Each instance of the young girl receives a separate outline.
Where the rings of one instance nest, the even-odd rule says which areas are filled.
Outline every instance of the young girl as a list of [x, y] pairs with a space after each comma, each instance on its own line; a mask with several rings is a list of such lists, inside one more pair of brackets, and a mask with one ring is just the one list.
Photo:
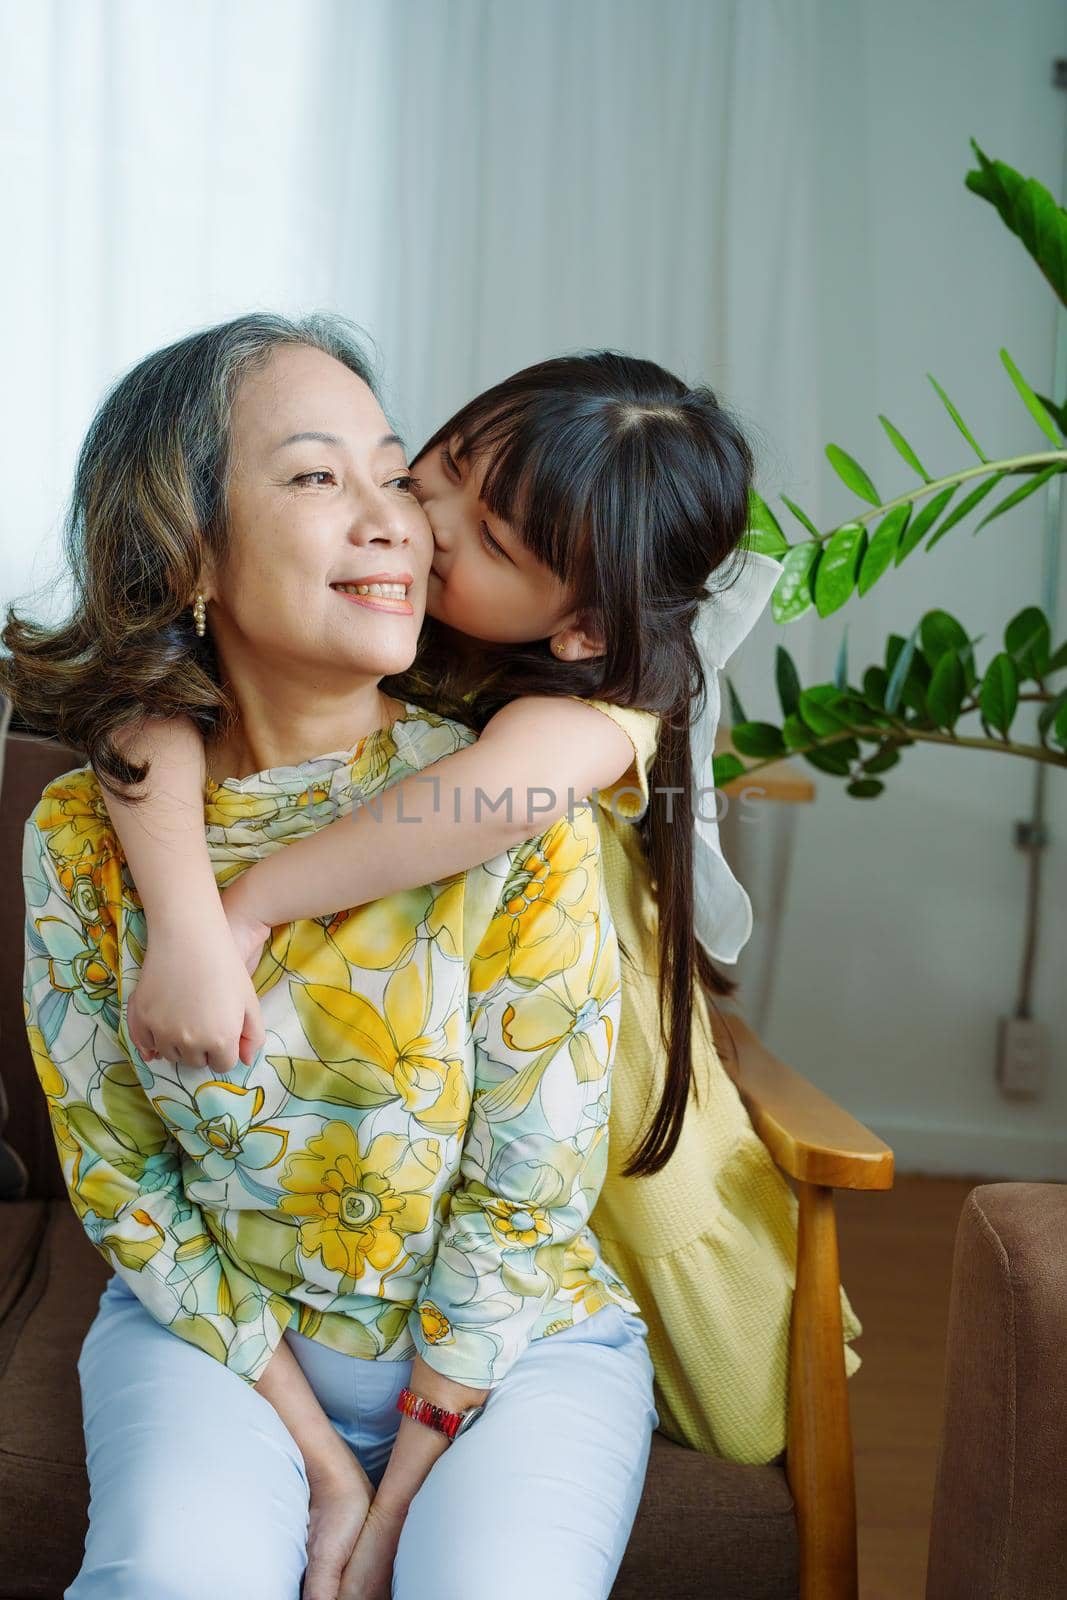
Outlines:
[[[151, 938], [127, 1024], [141, 1054], [225, 1072], [254, 1058], [264, 1041], [248, 967], [270, 974], [270, 929], [305, 917], [323, 918], [485, 862], [546, 827], [582, 797], [598, 793], [606, 884], [624, 955], [624, 1000], [612, 1111], [611, 1170], [592, 1224], [607, 1257], [638, 1295], [648, 1323], [663, 1425], [679, 1440], [740, 1460], [769, 1460], [784, 1447], [786, 1356], [796, 1215], [792, 1197], [761, 1146], [715, 1053], [707, 1010], [709, 994], [734, 991], [707, 953], [732, 962], [752, 925], [747, 899], [719, 854], [712, 814], [710, 761], [693, 776], [693, 749], [709, 758], [719, 695], [715, 670], [754, 623], [782, 568], [742, 550], [753, 461], [741, 431], [708, 388], [691, 388], [653, 363], [607, 352], [543, 362], [503, 381], [462, 408], [423, 448], [411, 480], [435, 537], [424, 638], [415, 669], [383, 688], [478, 728], [479, 740], [387, 792], [383, 804], [358, 810], [252, 867], [219, 899], [208, 862], [202, 827], [203, 746], [192, 723], [166, 722], [127, 731], [124, 746], [133, 780], [148, 760], [152, 776], [126, 802], [111, 793], [107, 802], [144, 902]], [[339, 460], [326, 439], [308, 438], [290, 480], [292, 494], [329, 495], [338, 488]], [[363, 585], [345, 598], [374, 608], [407, 606], [402, 586]], [[198, 649], [210, 649], [211, 597], [198, 595], [193, 610]]]

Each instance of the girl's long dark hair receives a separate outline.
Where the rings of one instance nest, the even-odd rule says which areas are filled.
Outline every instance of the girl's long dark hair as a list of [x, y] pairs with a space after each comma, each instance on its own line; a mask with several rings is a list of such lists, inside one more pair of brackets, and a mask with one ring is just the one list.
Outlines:
[[580, 662], [560, 662], [544, 639], [525, 646], [485, 647], [476, 660], [450, 646], [446, 631], [428, 622], [414, 674], [396, 681], [398, 691], [481, 727], [505, 702], [524, 694], [576, 695], [656, 712], [661, 720], [660, 741], [650, 777], [652, 802], [638, 827], [658, 905], [661, 1033], [668, 1060], [662, 1100], [625, 1170], [628, 1175], [652, 1174], [664, 1166], [677, 1144], [693, 1080], [691, 1041], [695, 982], [711, 995], [732, 995], [737, 983], [718, 972], [696, 939], [694, 926], [693, 807], [689, 730], [705, 687], [691, 627], [700, 602], [737, 579], [754, 461], [740, 426], [707, 387], [692, 388], [653, 362], [607, 351], [564, 357], [537, 364], [498, 384], [463, 407], [428, 442], [421, 454], [447, 443], [486, 464], [482, 498], [493, 513], [513, 525], [532, 554], [566, 584], [605, 640], [604, 656]]

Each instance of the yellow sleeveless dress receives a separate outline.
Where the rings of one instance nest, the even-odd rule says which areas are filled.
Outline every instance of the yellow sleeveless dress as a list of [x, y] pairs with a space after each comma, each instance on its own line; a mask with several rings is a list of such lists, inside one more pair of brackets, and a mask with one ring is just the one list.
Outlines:
[[[691, 1101], [677, 1149], [664, 1169], [652, 1176], [626, 1179], [621, 1172], [661, 1094], [664, 1060], [659, 1021], [657, 909], [635, 821], [648, 804], [648, 776], [658, 741], [658, 718], [648, 713], [590, 701], [627, 733], [636, 751], [634, 765], [618, 784], [600, 794], [599, 823], [607, 895], [622, 947], [623, 1001], [612, 1094], [608, 1177], [590, 1221], [606, 1259], [637, 1298], [648, 1328], [662, 1431], [682, 1444], [740, 1463], [765, 1463], [785, 1450], [789, 1327], [794, 1282], [797, 1218], [796, 1198], [753, 1129], [736, 1089], [716, 1054], [704, 995], [698, 993], [692, 1038], [698, 1100]], [[842, 1291], [846, 1371], [855, 1372], [861, 1358], [848, 1345], [862, 1329]]]

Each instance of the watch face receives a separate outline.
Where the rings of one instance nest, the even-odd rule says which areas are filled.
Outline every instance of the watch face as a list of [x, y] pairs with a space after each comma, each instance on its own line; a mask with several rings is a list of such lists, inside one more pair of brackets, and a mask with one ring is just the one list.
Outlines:
[[454, 1437], [457, 1438], [467, 1431], [481, 1415], [485, 1406], [478, 1406], [463, 1413], [462, 1419]]

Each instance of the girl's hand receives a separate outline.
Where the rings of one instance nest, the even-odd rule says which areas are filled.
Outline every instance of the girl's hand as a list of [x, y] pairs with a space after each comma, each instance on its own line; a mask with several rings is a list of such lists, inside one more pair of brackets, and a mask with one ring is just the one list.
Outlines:
[[222, 894], [222, 904], [233, 943], [249, 974], [254, 973], [259, 962], [265, 942], [270, 938], [272, 928], [247, 907], [240, 881]]
[[368, 1511], [353, 1552], [343, 1574], [337, 1600], [391, 1600], [393, 1566], [404, 1522], [403, 1514], [385, 1510], [376, 1499]]
[[151, 929], [144, 963], [127, 1010], [127, 1026], [134, 1045], [144, 1060], [162, 1059], [184, 1066], [205, 1066], [217, 1072], [229, 1072], [239, 1061], [251, 1065], [265, 1041], [258, 999], [243, 961], [221, 918], [205, 927], [202, 923], [185, 929]]
[[311, 1489], [307, 1551], [308, 1556], [302, 1591], [302, 1600], [338, 1600], [343, 1574], [366, 1524], [373, 1494], [369, 1480], [348, 1447], [344, 1445], [344, 1454], [328, 1471], [316, 1476], [309, 1470]]

